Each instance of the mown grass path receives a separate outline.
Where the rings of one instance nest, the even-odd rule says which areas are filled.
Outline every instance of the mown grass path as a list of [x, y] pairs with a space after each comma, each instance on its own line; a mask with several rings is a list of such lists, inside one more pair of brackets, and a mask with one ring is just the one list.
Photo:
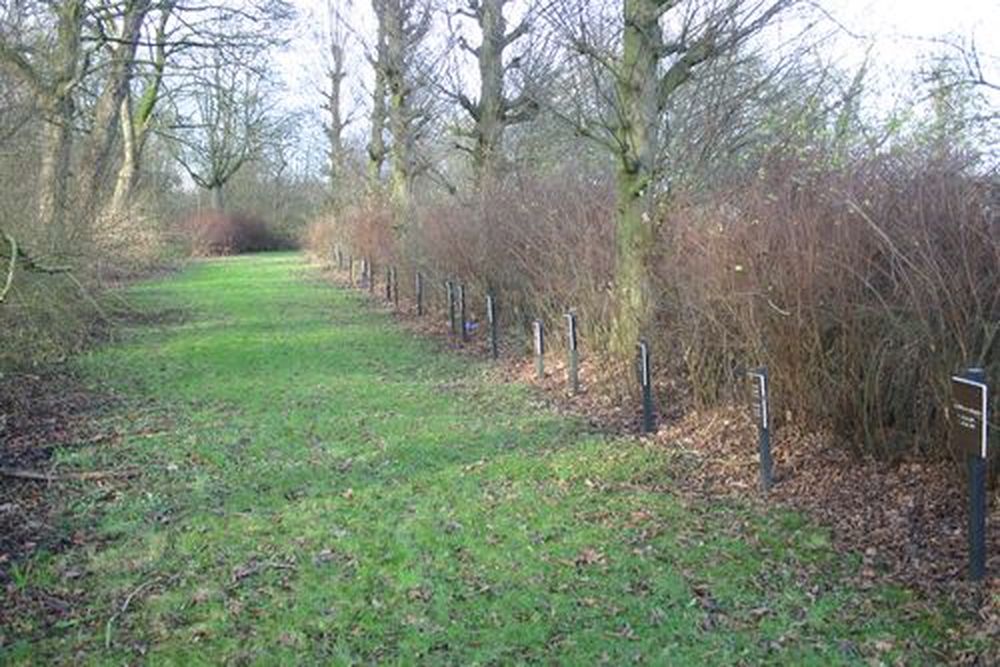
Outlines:
[[184, 320], [135, 330], [128, 341], [93, 353], [78, 363], [86, 378], [130, 397], [115, 418], [135, 435], [118, 445], [67, 450], [59, 464], [86, 469], [141, 466], [145, 475], [114, 492], [82, 485], [66, 510], [66, 530], [86, 533], [85, 546], [36, 559], [26, 571], [23, 586], [59, 586], [81, 592], [87, 607], [57, 627], [33, 626], [27, 618], [19, 641], [1, 650], [0, 662], [200, 664], [599, 664], [855, 663], [875, 658], [936, 661], [950, 620], [894, 589], [859, 591], [848, 583], [859, 565], [832, 552], [825, 532], [791, 514], [729, 504], [703, 505], [651, 489], [669, 479], [671, 464], [666, 452], [588, 432], [584, 425], [541, 408], [528, 388], [490, 383], [486, 365], [477, 365], [414, 338], [353, 294], [322, 284], [298, 255], [273, 255], [200, 263], [175, 276], [133, 288], [132, 299], [150, 310], [184, 308]]

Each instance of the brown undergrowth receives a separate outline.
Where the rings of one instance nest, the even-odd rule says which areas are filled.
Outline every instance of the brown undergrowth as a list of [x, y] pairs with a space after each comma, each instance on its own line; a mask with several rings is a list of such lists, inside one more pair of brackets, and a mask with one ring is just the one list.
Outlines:
[[58, 449], [76, 446], [96, 445], [111, 439], [112, 435], [100, 430], [97, 417], [116, 402], [113, 396], [96, 394], [64, 371], [50, 370], [43, 373], [5, 375], [0, 386], [0, 477], [0, 586], [4, 591], [5, 604], [0, 605], [0, 628], [16, 628], [19, 616], [43, 617], [53, 624], [71, 615], [76, 603], [63, 592], [57, 595], [46, 591], [44, 586], [23, 586], [18, 580], [29, 576], [27, 563], [35, 554], [57, 552], [84, 541], [82, 536], [68, 534], [59, 528], [58, 507], [67, 500], [68, 492], [63, 484], [20, 478], [13, 473], [34, 472], [53, 472], [53, 455]]
[[[0, 372], [0, 586], [6, 602], [0, 606], [0, 631], [16, 629], [21, 618], [44, 618], [50, 625], [71, 617], [80, 606], [85, 593], [72, 587], [76, 572], [62, 572], [62, 586], [24, 585], [31, 577], [31, 559], [42, 554], [50, 554], [92, 543], [93, 537], [82, 531], [69, 532], [63, 525], [60, 512], [84, 491], [99, 490], [110, 500], [134, 475], [132, 470], [70, 470], [61, 465], [54, 455], [60, 450], [89, 447], [113, 447], [126, 437], [142, 437], [147, 432], [136, 432], [132, 426], [108, 418], [123, 405], [120, 396], [87, 385], [64, 364], [47, 364], [33, 371]], [[178, 310], [152, 312], [118, 308], [112, 324], [90, 338], [88, 346], [116, 339], [120, 325], [145, 325], [180, 321], [185, 316]]]

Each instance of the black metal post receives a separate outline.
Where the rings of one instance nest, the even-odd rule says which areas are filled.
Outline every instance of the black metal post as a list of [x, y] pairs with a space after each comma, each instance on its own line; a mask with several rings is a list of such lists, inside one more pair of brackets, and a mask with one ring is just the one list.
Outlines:
[[415, 284], [416, 306], [418, 316], [423, 316], [423, 278], [421, 273], [417, 272], [415, 276]]
[[398, 275], [396, 267], [392, 267], [391, 272], [391, 277], [393, 301], [394, 308], [398, 311], [399, 303], [399, 294]]
[[466, 307], [465, 288], [464, 284], [459, 284], [458, 289], [459, 315], [459, 325], [461, 329], [461, 340], [466, 343], [469, 339], [466, 319]]
[[968, 519], [969, 559], [969, 577], [974, 581], [984, 580], [986, 573], [986, 547], [987, 471], [989, 432], [989, 395], [985, 370], [981, 368], [969, 368], [959, 376], [953, 378], [953, 391], [955, 395], [953, 422], [953, 437], [965, 453], [968, 471], [969, 514]]
[[374, 262], [369, 257], [368, 262], [368, 287], [369, 293], [374, 293], [375, 280], [374, 279]]
[[643, 410], [642, 425], [642, 434], [648, 434], [655, 432], [656, 428], [652, 391], [652, 372], [650, 349], [647, 341], [641, 340], [638, 346], [638, 362], [639, 378], [642, 395], [642, 406]]
[[392, 271], [391, 267], [387, 267], [386, 270], [385, 298], [387, 302], [392, 301]]
[[449, 280], [445, 282], [445, 286], [447, 294], [447, 302], [449, 326], [452, 335], [456, 335], [456, 313], [454, 295], [455, 290], [453, 282]]
[[577, 318], [575, 312], [572, 311], [565, 314], [567, 325], [568, 367], [568, 382], [571, 393], [575, 394], [579, 393], [578, 348]]
[[536, 375], [539, 380], [543, 380], [545, 375], [544, 362], [545, 347], [544, 332], [544, 326], [541, 320], [536, 319], [533, 323], [534, 345], [536, 368]]
[[498, 343], [497, 328], [498, 328], [496, 312], [496, 298], [491, 294], [486, 296], [487, 313], [487, 317], [490, 329], [490, 339], [491, 355], [494, 360], [498, 359]]
[[773, 486], [773, 461], [771, 453], [769, 391], [769, 379], [767, 367], [761, 367], [748, 372], [752, 383], [753, 408], [754, 416], [758, 429], [758, 439], [760, 474], [760, 480], [763, 491], [767, 491]]

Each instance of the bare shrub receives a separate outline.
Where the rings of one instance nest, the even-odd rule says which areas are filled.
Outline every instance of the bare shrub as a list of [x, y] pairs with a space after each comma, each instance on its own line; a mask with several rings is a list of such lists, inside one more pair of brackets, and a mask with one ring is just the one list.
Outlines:
[[1000, 225], [996, 216], [997, 185], [968, 171], [960, 156], [912, 151], [860, 160], [838, 169], [800, 155], [775, 157], [752, 183], [725, 194], [675, 207], [663, 231], [664, 256], [658, 275], [664, 296], [660, 316], [664, 329], [675, 334], [673, 351], [683, 361], [695, 398], [703, 404], [725, 399], [740, 382], [739, 369], [749, 363], [768, 364], [783, 407], [805, 423], [830, 426], [856, 451], [891, 458], [915, 447], [930, 456], [946, 455], [950, 373], [968, 364], [988, 366], [994, 378], [998, 370], [997, 350], [1000, 321]]
[[[997, 183], [973, 172], [960, 155], [913, 149], [836, 165], [806, 151], [773, 155], [753, 179], [721, 192], [674, 194], [660, 227], [655, 280], [658, 290], [657, 326], [650, 338], [672, 412], [685, 403], [704, 406], [732, 400], [746, 387], [744, 368], [757, 363], [770, 366], [780, 415], [839, 434], [855, 452], [890, 458], [915, 450], [932, 457], [946, 456], [949, 374], [968, 364], [984, 365], [995, 378], [1000, 331], [1000, 225], [997, 218]], [[498, 294], [501, 318], [509, 330], [528, 330], [532, 318], [546, 321], [554, 349], [562, 346], [562, 314], [572, 307], [579, 313], [586, 354], [594, 361], [605, 390], [619, 394], [634, 390], [628, 371], [612, 364], [608, 348], [614, 258], [613, 189], [609, 180], [564, 174], [543, 178], [512, 179], [469, 200], [450, 198], [422, 207], [409, 235], [397, 240], [390, 208], [369, 199], [311, 231], [309, 245], [317, 254], [329, 256], [337, 243], [354, 254], [424, 272], [430, 306], [444, 307], [442, 281], [452, 278], [468, 285], [469, 313], [481, 313], [484, 294]]]
[[[608, 179], [565, 175], [511, 182], [483, 191], [476, 200], [460, 203], [454, 201], [425, 210], [420, 218], [418, 251], [423, 270], [440, 281], [450, 277], [462, 281], [480, 298], [489, 291], [497, 295], [503, 321], [526, 329], [534, 318], [542, 318], [550, 327], [561, 326], [562, 316], [570, 307], [578, 310], [582, 328], [592, 337], [601, 338], [609, 304], [609, 287], [613, 263], [612, 192]], [[552, 337], [557, 348], [561, 338]], [[477, 313], [483, 304], [476, 302]]]
[[190, 244], [192, 254], [202, 256], [219, 256], [287, 249], [295, 247], [291, 241], [276, 233], [262, 220], [247, 214], [239, 213], [230, 214], [217, 211], [212, 211], [191, 216], [183, 226]]
[[101, 281], [117, 282], [135, 276], [142, 276], [153, 267], [164, 265], [168, 254], [166, 241], [163, 231], [155, 218], [148, 214], [143, 206], [135, 204], [125, 212], [114, 213], [108, 212], [98, 218], [95, 223], [92, 235], [93, 249], [89, 254], [94, 258], [90, 267], [94, 275]]

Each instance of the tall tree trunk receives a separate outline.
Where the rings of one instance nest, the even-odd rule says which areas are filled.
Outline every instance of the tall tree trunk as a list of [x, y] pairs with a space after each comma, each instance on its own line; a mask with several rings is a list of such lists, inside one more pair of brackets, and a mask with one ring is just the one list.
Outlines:
[[223, 184], [214, 184], [210, 190], [213, 209], [219, 212], [225, 212], [225, 205], [223, 188]]
[[[369, 186], [374, 192], [381, 188], [382, 172], [386, 154], [386, 148], [384, 135], [386, 123], [386, 79], [384, 71], [387, 66], [387, 59], [385, 45], [385, 33], [380, 13], [379, 15], [378, 37], [377, 50], [374, 63], [375, 79], [373, 92], [370, 137], [368, 148], [368, 170]], [[380, 11], [380, 5], [376, 3], [376, 11]]]
[[496, 174], [498, 163], [502, 155], [502, 140], [504, 128], [505, 101], [503, 52], [506, 45], [506, 24], [503, 14], [504, 0], [483, 0], [479, 13], [479, 21], [482, 34], [482, 42], [477, 53], [480, 77], [480, 93], [474, 153], [474, 168], [478, 181], [489, 180]]
[[131, 96], [127, 93], [121, 102], [120, 127], [122, 143], [122, 159], [116, 179], [110, 207], [110, 214], [115, 217], [122, 216], [126, 213], [139, 182], [141, 159], [154, 119], [154, 112], [159, 101], [166, 64], [166, 30], [169, 19], [175, 6], [174, 0], [162, 2], [156, 36], [156, 46], [151, 74], [134, 109]]
[[97, 212], [99, 202], [105, 188], [115, 142], [120, 130], [119, 121], [123, 103], [127, 100], [141, 29], [151, 5], [151, 0], [132, 0], [125, 4], [120, 33], [112, 54], [106, 82], [95, 108], [92, 131], [85, 147], [79, 183], [80, 213], [87, 220]]
[[73, 242], [68, 216], [68, 211], [73, 135], [72, 125], [76, 107], [69, 95], [52, 102], [47, 112], [42, 137], [43, 145], [38, 187], [38, 215], [44, 230], [47, 251], [54, 254], [62, 254]]
[[377, 73], [373, 98], [373, 108], [371, 118], [371, 136], [368, 151], [368, 171], [370, 184], [373, 188], [377, 188], [381, 185], [382, 173], [386, 151], [384, 135], [386, 122], [385, 85], [383, 75]]
[[329, 56], [330, 60], [328, 73], [329, 89], [325, 95], [326, 99], [325, 107], [329, 115], [327, 130], [329, 146], [330, 192], [334, 205], [338, 205], [345, 188], [343, 181], [346, 175], [343, 139], [343, 132], [348, 123], [344, 120], [342, 112], [342, 90], [345, 77], [345, 51], [347, 39], [347, 32], [343, 22], [340, 3], [333, 0], [327, 0], [327, 5], [329, 24]]
[[341, 180], [344, 175], [344, 153], [342, 136], [344, 128], [344, 123], [341, 110], [341, 88], [344, 77], [343, 62], [344, 58], [343, 49], [337, 45], [331, 45], [331, 52], [333, 64], [329, 75], [330, 81], [330, 90], [327, 96], [328, 110], [330, 115], [328, 130], [330, 170], [330, 187], [335, 199], [342, 188]]
[[[43, 155], [40, 170], [39, 195], [39, 220], [46, 230], [47, 249], [54, 254], [62, 254], [82, 241], [76, 227], [72, 228], [68, 210], [73, 140], [73, 126], [76, 110], [74, 91], [81, 77], [81, 39], [84, 17], [84, 0], [67, 0], [56, 7], [57, 21], [57, 34], [54, 75], [50, 84], [36, 84], [35, 89], [45, 113], [46, 126], [43, 135]], [[44, 82], [44, 78], [34, 73], [34, 80]]]
[[631, 354], [638, 340], [650, 326], [654, 311], [653, 291], [650, 283], [651, 261], [655, 245], [654, 170], [659, 141], [658, 127], [660, 84], [658, 73], [659, 55], [663, 46], [663, 38], [658, 19], [660, 12], [658, 0], [624, 0], [624, 32], [620, 75], [616, 84], [621, 117], [615, 134], [619, 148], [617, 175], [616, 263], [615, 280], [616, 308], [612, 337], [613, 350], [624, 358]]
[[385, 0], [382, 18], [385, 30], [385, 53], [387, 61], [384, 69], [386, 86], [388, 94], [388, 125], [393, 139], [390, 152], [390, 192], [393, 203], [399, 214], [404, 217], [409, 208], [411, 177], [412, 139], [409, 99], [410, 91], [407, 79], [406, 54], [407, 41], [404, 24], [405, 18], [401, 0]]
[[122, 144], [122, 160], [117, 175], [108, 214], [112, 217], [119, 217], [126, 213], [137, 182], [139, 166], [138, 161], [138, 149], [136, 144], [137, 139], [129, 99], [123, 100], [120, 121]]

